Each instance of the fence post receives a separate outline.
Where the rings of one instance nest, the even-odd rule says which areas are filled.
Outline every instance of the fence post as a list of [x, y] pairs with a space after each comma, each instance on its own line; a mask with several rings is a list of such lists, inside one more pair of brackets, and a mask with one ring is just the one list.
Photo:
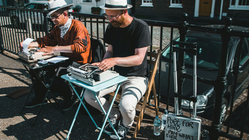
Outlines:
[[26, 23], [26, 29], [28, 32], [31, 39], [33, 36], [32, 26], [31, 19], [29, 17], [26, 21], [27, 25]]
[[215, 106], [213, 116], [213, 121], [210, 132], [210, 139], [214, 140], [218, 140], [219, 136], [220, 126], [220, 116], [222, 101], [223, 96], [226, 92], [227, 88], [227, 80], [226, 71], [227, 57], [228, 43], [230, 39], [230, 34], [231, 30], [230, 27], [232, 19], [228, 17], [224, 20], [225, 26], [226, 27], [223, 27], [221, 32], [222, 48], [220, 59], [219, 70], [214, 89], [216, 93], [215, 102]]
[[49, 13], [45, 12], [43, 13], [44, 19], [44, 26], [45, 24], [44, 29], [46, 34], [50, 33], [49, 32], [48, 27], [48, 21], [47, 14]]
[[[179, 53], [179, 57], [178, 58], [179, 62], [177, 67], [179, 72], [178, 73], [178, 80], [177, 78], [178, 84], [178, 94], [182, 95], [183, 83], [185, 80], [182, 75], [185, 73], [186, 73], [185, 68], [185, 63], [184, 56], [185, 52], [184, 51], [180, 51]], [[185, 40], [188, 28], [187, 26], [188, 24], [186, 20], [188, 16], [188, 14], [186, 13], [182, 13], [181, 16], [181, 20], [182, 20], [179, 24], [179, 29], [180, 37], [180, 41], [185, 42]], [[181, 98], [179, 98], [178, 101], [179, 110], [181, 110]], [[185, 46], [183, 45], [181, 45], [178, 47], [185, 48]]]
[[3, 52], [3, 42], [2, 35], [1, 26], [0, 29], [0, 50], [2, 54]]

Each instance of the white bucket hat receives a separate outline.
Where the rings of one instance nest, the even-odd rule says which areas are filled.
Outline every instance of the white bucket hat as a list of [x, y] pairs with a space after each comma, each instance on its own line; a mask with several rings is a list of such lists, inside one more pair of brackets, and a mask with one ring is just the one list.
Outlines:
[[48, 11], [49, 11], [48, 15], [50, 15], [56, 11], [63, 8], [69, 8], [69, 7], [73, 6], [73, 4], [69, 4], [69, 5], [64, 1], [66, 0], [50, 0], [48, 4]]
[[127, 5], [127, 0], [106, 0], [105, 5], [99, 6], [100, 8], [108, 10], [119, 10], [128, 9], [132, 8], [132, 5], [128, 4]]

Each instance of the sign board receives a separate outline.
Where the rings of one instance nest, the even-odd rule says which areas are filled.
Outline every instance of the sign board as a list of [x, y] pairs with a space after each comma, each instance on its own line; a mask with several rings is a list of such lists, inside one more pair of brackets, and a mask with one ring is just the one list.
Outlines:
[[176, 116], [175, 114], [168, 114], [165, 129], [165, 140], [200, 140], [201, 126], [201, 120], [197, 118], [188, 118], [180, 116]]

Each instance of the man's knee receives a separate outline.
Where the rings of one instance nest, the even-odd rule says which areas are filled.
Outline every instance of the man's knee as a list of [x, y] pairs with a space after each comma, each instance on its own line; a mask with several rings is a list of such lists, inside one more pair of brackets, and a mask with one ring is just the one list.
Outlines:
[[86, 89], [84, 96], [85, 101], [89, 104], [90, 104], [96, 100], [95, 97], [94, 97], [92, 92], [87, 90]]
[[128, 100], [120, 102], [120, 106], [119, 107], [121, 112], [130, 112], [134, 110], [135, 110], [137, 102], [132, 102], [131, 100], [129, 101]]

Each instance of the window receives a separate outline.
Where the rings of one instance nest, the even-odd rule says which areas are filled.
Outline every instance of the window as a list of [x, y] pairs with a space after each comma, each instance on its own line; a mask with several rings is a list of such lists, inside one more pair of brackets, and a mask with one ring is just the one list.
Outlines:
[[152, 0], [142, 0], [142, 4], [139, 6], [146, 7], [153, 7], [153, 5]]
[[182, 0], [170, 0], [170, 6], [168, 7], [175, 8], [182, 8]]
[[248, 49], [246, 43], [245, 39], [244, 41], [243, 39], [242, 45], [242, 49], [240, 59], [240, 65], [244, 64], [248, 58]]
[[42, 4], [37, 4], [35, 9], [43, 10], [44, 9], [44, 5]]
[[29, 4], [25, 6], [24, 9], [34, 9], [35, 5], [33, 4]]
[[231, 0], [230, 3], [229, 9], [234, 10], [249, 10], [249, 0]]
[[[219, 64], [221, 52], [222, 44], [221, 40], [219, 41], [211, 40], [212, 38], [207, 39], [202, 37], [195, 37], [187, 36], [186, 38], [186, 42], [197, 42], [198, 46], [197, 44], [197, 67], [200, 69], [212, 69], [216, 70], [219, 68]], [[193, 54], [190, 52], [186, 51], [184, 56], [185, 64], [186, 64], [185, 66], [189, 68], [192, 67], [193, 67]], [[170, 56], [170, 47], [167, 48], [167, 49], [163, 51], [162, 56], [167, 59], [169, 60]], [[180, 53], [176, 53], [178, 60], [178, 54]], [[186, 46], [187, 49], [191, 47], [187, 46]], [[179, 47], [179, 45], [174, 45], [177, 47]], [[178, 39], [175, 41], [179, 41], [179, 37]], [[209, 56], [212, 55], [212, 57]]]
[[[247, 42], [246, 39], [243, 39], [242, 42], [239, 43], [236, 50], [236, 56], [234, 58], [234, 67], [237, 63], [238, 59], [239, 61], [239, 65], [242, 66], [246, 63], [249, 57], [249, 51], [247, 46]], [[239, 48], [238, 50], [239, 45], [243, 45], [241, 47], [241, 52], [238, 52]], [[238, 58], [238, 54], [239, 56], [240, 54], [239, 59]]]

